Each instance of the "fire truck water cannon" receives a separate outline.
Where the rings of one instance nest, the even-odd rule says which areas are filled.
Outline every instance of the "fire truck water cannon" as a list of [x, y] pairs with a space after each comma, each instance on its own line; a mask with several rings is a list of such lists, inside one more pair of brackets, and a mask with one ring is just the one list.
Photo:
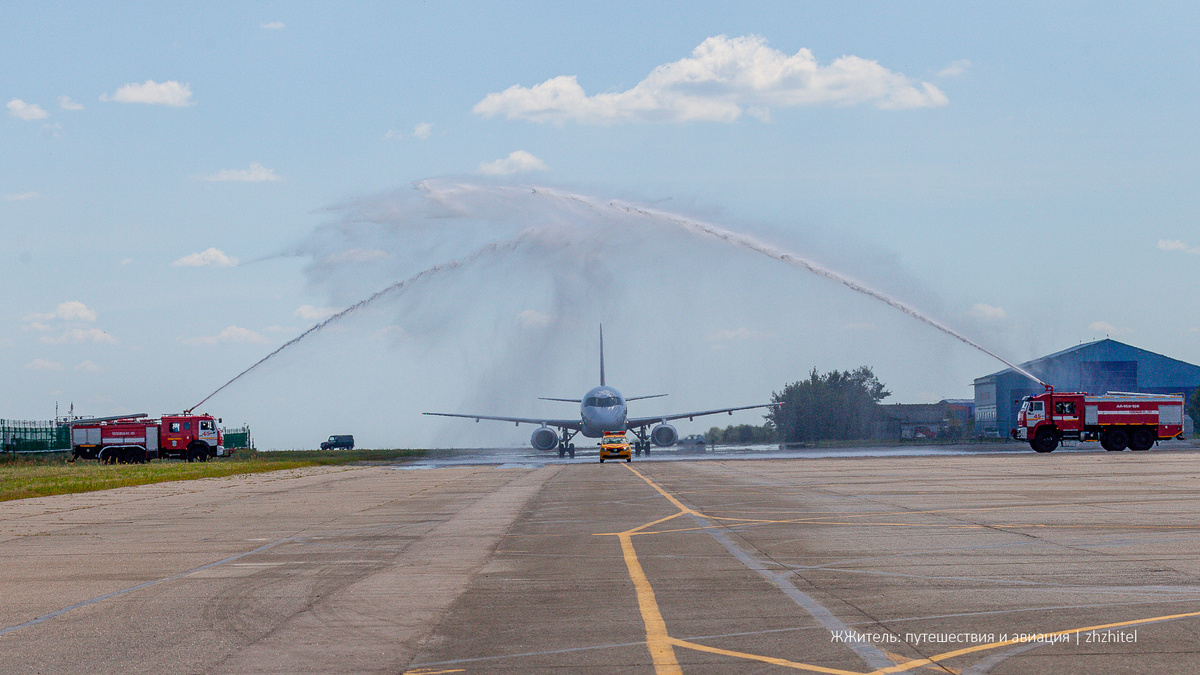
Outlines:
[[1048, 384], [1043, 394], [1023, 398], [1017, 417], [1017, 428], [1011, 431], [1012, 438], [1027, 441], [1036, 452], [1050, 453], [1064, 441], [1098, 441], [1107, 451], [1121, 451], [1127, 448], [1137, 451], [1149, 450], [1155, 442], [1180, 437], [1183, 432], [1183, 396], [1176, 394], [1153, 394], [1112, 392], [1102, 395], [1092, 395], [1084, 393], [1057, 393]]
[[190, 461], [206, 461], [211, 458], [226, 456], [223, 435], [218, 426], [221, 420], [206, 414], [194, 414], [190, 409], [179, 414], [164, 415], [156, 419], [148, 419], [146, 413], [108, 417], [73, 420], [63, 424], [71, 428], [72, 459], [97, 459], [104, 463], [140, 463], [159, 458], [175, 458]]

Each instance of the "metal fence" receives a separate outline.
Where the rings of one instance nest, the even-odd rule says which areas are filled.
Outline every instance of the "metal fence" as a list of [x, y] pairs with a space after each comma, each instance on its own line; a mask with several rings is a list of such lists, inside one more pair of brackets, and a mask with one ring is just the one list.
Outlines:
[[60, 426], [52, 421], [36, 421], [0, 419], [0, 451], [8, 453], [26, 453], [67, 451], [71, 449], [70, 427]]

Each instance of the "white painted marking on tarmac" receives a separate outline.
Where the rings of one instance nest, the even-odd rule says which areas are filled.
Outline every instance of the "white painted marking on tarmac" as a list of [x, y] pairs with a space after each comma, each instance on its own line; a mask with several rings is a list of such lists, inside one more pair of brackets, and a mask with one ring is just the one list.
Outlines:
[[[792, 572], [781, 573], [770, 568], [767, 564], [736, 544], [723, 532], [711, 527], [712, 523], [704, 518], [690, 514], [695, 521], [705, 527], [708, 534], [748, 568], [758, 573], [780, 589], [799, 606], [811, 615], [832, 633], [853, 634], [849, 626], [822, 604], [795, 586], [788, 578]], [[873, 644], [858, 640], [845, 642], [868, 666], [878, 670], [894, 666], [894, 662]]]
[[1050, 643], [1044, 642], [1033, 642], [1031, 643], [1019, 645], [989, 656], [976, 663], [965, 670], [961, 671], [961, 675], [989, 675], [994, 668], [1004, 661], [1010, 658], [1043, 646]]

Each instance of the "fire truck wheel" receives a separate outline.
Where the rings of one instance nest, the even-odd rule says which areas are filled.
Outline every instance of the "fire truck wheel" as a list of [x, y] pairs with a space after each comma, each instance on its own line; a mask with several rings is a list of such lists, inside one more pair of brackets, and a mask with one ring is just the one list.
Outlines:
[[1129, 446], [1131, 450], [1138, 451], [1144, 451], [1149, 450], [1153, 445], [1155, 440], [1155, 434], [1151, 429], [1144, 427], [1139, 427], [1130, 434]]
[[1057, 448], [1058, 442], [1054, 435], [1053, 431], [1047, 428], [1043, 428], [1038, 430], [1034, 440], [1031, 444], [1036, 451], [1040, 453], [1047, 453], [1051, 452]]
[[1113, 451], [1124, 451], [1128, 445], [1128, 435], [1124, 429], [1116, 428], [1111, 428], [1104, 431], [1101, 435], [1101, 444], [1106, 450]]

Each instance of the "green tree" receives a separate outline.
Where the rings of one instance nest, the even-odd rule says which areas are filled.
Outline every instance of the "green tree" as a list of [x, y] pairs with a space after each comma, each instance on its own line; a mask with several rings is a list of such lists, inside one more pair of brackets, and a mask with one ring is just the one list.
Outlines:
[[1186, 411], [1193, 421], [1193, 434], [1200, 428], [1200, 385], [1193, 392], [1189, 399], [1186, 407]]
[[879, 402], [891, 395], [869, 366], [862, 366], [852, 371], [836, 371], [821, 375], [814, 367], [808, 378], [785, 386], [782, 392], [773, 393], [772, 401], [783, 405], [771, 409], [766, 416], [782, 442], [806, 442], [824, 440], [845, 440], [860, 439], [869, 436]]
[[758, 426], [746, 424], [728, 426], [723, 429], [715, 426], [710, 428], [705, 436], [708, 443], [713, 444], [756, 444], [773, 443], [776, 439], [775, 429], [769, 421], [765, 424]]

